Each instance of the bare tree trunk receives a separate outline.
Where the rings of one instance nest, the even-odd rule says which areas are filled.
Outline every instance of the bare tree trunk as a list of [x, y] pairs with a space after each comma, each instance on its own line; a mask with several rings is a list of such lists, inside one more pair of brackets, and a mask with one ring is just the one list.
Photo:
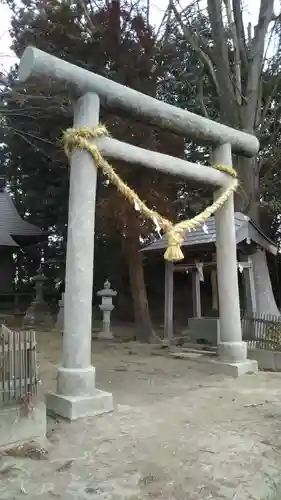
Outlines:
[[[243, 0], [207, 0], [207, 9], [211, 28], [213, 44], [212, 50], [206, 45], [204, 37], [192, 30], [175, 6], [175, 2], [171, 0], [171, 8], [187, 42], [196, 51], [201, 62], [204, 66], [216, 90], [219, 102], [221, 120], [227, 125], [253, 133], [258, 129], [263, 118], [261, 113], [262, 77], [266, 37], [274, 12], [274, 0], [255, 0], [259, 5], [259, 17], [252, 36], [246, 37], [243, 21]], [[259, 225], [260, 192], [259, 181], [259, 173], [256, 159], [236, 158], [236, 166], [238, 171], [241, 188], [235, 199], [235, 209], [248, 215]], [[279, 314], [276, 304], [271, 285], [265, 252], [258, 250], [252, 257], [256, 292], [256, 297], [258, 312]], [[268, 110], [274, 97], [273, 92], [264, 108]], [[233, 50], [232, 55], [230, 49], [229, 38], [232, 42]], [[227, 15], [227, 24], [225, 20], [224, 8]]]
[[238, 173], [240, 186], [235, 196], [235, 210], [246, 214], [254, 220], [259, 225], [260, 193], [259, 174], [257, 162], [255, 158], [251, 159], [242, 157], [234, 157], [234, 165]]
[[128, 264], [130, 281], [130, 287], [132, 295], [136, 330], [136, 339], [141, 342], [149, 342], [153, 331], [150, 315], [145, 282], [144, 275], [142, 255], [140, 251], [139, 234], [137, 227], [135, 227], [136, 223], [131, 221], [130, 224], [130, 230], [124, 242], [125, 251], [128, 260]]
[[[240, 189], [235, 198], [235, 210], [246, 214], [255, 222], [259, 225], [260, 191], [258, 165], [256, 159], [249, 159], [240, 157], [235, 159], [234, 163], [239, 173], [240, 185]], [[279, 315], [279, 311], [277, 307], [271, 283], [268, 267], [266, 253], [262, 249], [258, 249], [255, 253], [251, 255], [253, 266], [253, 271], [255, 287], [257, 311], [260, 314], [266, 314]]]
[[[244, 50], [239, 41], [239, 32], [241, 32], [241, 20], [242, 10], [240, 0], [233, 2], [233, 13], [234, 17], [232, 23], [230, 2], [225, 0], [235, 51], [235, 61], [239, 70], [237, 79], [237, 71], [233, 75], [230, 82], [231, 72], [225, 70], [230, 67], [228, 55], [228, 48], [225, 42], [225, 29], [223, 25], [221, 0], [208, 0], [208, 9], [214, 43], [214, 58], [217, 68], [217, 75], [220, 91], [219, 97], [221, 117], [224, 122], [231, 126], [241, 128], [253, 134], [259, 124], [260, 116], [261, 77], [266, 34], [273, 12], [273, 0], [260, 0], [260, 8], [258, 24], [255, 29], [255, 35], [248, 45], [249, 57], [245, 74], [247, 83], [244, 92], [244, 99], [243, 106], [241, 98], [243, 92], [241, 81], [241, 70]], [[258, 160], [239, 157], [235, 159], [240, 182], [240, 189], [236, 196], [234, 208], [246, 214], [259, 224], [260, 195]], [[279, 314], [272, 288], [265, 251], [258, 249], [252, 256], [257, 308], [257, 313], [264, 313]]]
[[251, 257], [253, 265], [253, 271], [255, 286], [257, 312], [262, 315], [263, 313], [275, 315], [280, 315], [275, 299], [272, 288], [272, 286], [268, 268], [267, 260], [265, 252], [261, 250], [257, 250]]

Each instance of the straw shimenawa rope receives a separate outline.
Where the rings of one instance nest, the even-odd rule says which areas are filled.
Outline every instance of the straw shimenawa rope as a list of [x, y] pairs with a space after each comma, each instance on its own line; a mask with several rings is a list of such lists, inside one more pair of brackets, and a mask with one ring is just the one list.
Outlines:
[[64, 132], [63, 137], [64, 147], [66, 155], [70, 158], [74, 149], [87, 150], [92, 156], [97, 166], [109, 180], [132, 205], [137, 206], [142, 216], [151, 220], [154, 224], [162, 229], [167, 234], [168, 242], [168, 246], [163, 258], [169, 261], [178, 261], [184, 258], [181, 248], [184, 241], [184, 232], [193, 230], [204, 222], [219, 209], [220, 209], [232, 193], [237, 189], [238, 185], [237, 173], [231, 166], [219, 165], [215, 165], [211, 167], [226, 173], [230, 175], [233, 179], [231, 183], [215, 201], [198, 215], [191, 219], [174, 224], [160, 214], [155, 210], [149, 208], [139, 197], [118, 175], [113, 168], [103, 157], [94, 141], [102, 136], [110, 136], [105, 126], [99, 125], [92, 129], [87, 127], [81, 128], [74, 128], [68, 129]]

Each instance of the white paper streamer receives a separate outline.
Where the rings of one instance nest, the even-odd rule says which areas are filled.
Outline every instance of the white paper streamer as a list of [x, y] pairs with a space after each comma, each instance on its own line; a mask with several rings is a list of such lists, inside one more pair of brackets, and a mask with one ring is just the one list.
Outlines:
[[155, 224], [155, 229], [158, 234], [160, 234], [161, 229], [159, 225], [158, 221], [156, 217], [154, 217], [153, 220], [154, 226]]
[[199, 277], [200, 282], [204, 282], [203, 264], [204, 263], [196, 263], [197, 273], [198, 271]]
[[203, 231], [205, 234], [209, 234], [208, 228], [206, 224], [207, 223], [203, 223], [202, 227]]
[[140, 212], [140, 207], [136, 201], [134, 201], [134, 207], [135, 211]]
[[238, 265], [238, 269], [240, 273], [244, 273], [243, 272], [244, 269], [242, 264], [240, 262]]

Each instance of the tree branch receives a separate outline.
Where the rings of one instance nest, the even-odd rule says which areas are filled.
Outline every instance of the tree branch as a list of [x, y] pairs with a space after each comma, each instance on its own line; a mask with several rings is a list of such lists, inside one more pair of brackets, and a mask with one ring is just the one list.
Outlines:
[[200, 107], [203, 115], [204, 116], [209, 119], [209, 115], [206, 107], [204, 101], [203, 82], [203, 71], [201, 75], [199, 75], [198, 82], [198, 94]]
[[84, 0], [78, 0], [78, 2], [80, 5], [84, 13], [85, 17], [86, 18], [90, 29], [93, 35], [97, 30], [93, 22], [92, 21], [91, 16], [90, 16], [85, 3]]
[[234, 20], [236, 27], [238, 40], [241, 59], [241, 63], [246, 71], [248, 67], [248, 65], [247, 46], [242, 14], [242, 11], [241, 0], [232, 0], [233, 12]]
[[274, 10], [274, 0], [261, 0], [258, 23], [255, 29], [255, 33], [250, 45], [249, 56], [249, 66], [246, 90], [247, 106], [244, 115], [245, 120], [244, 127], [249, 131], [253, 131], [257, 124], [257, 107], [259, 99], [261, 80], [260, 82], [266, 35]]
[[36, 139], [43, 142], [47, 142], [50, 144], [55, 145], [49, 141], [44, 141], [42, 138], [33, 136], [33, 134], [28, 134], [26, 133], [9, 126], [8, 129], [9, 130], [13, 133], [19, 137], [36, 151], [41, 151], [39, 152], [53, 163], [57, 163], [62, 165], [65, 166], [60, 161], [48, 155], [45, 150], [38, 145], [35, 145], [32, 141], [27, 138], [27, 135]]
[[252, 42], [252, 24], [250, 21], [247, 26], [247, 30], [248, 44], [249, 46]]
[[6, 76], [2, 73], [0, 73], [0, 85], [7, 86], [8, 84], [8, 80]]
[[212, 62], [210, 58], [204, 51], [200, 46], [199, 40], [191, 30], [183, 23], [182, 18], [180, 14], [176, 8], [173, 1], [171, 0], [170, 6], [174, 14], [176, 19], [180, 26], [183, 32], [184, 36], [186, 40], [191, 46], [193, 50], [197, 53], [201, 61], [204, 65], [208, 72], [216, 89], [218, 96], [220, 91], [219, 87], [214, 67]]
[[271, 104], [275, 96], [278, 89], [279, 85], [281, 82], [281, 74], [280, 72], [278, 76], [277, 76], [274, 84], [271, 91], [267, 97], [267, 98], [264, 104], [263, 111], [262, 111], [260, 123], [263, 124], [265, 120], [267, 114], [269, 110]]
[[222, 15], [222, 5], [221, 0], [208, 0], [208, 12], [211, 25], [213, 42], [214, 44], [214, 55], [217, 72], [216, 73], [220, 91], [220, 108], [221, 116], [224, 122], [238, 127], [240, 125], [239, 112], [239, 108], [237, 105], [235, 86], [232, 81], [231, 76], [231, 70], [229, 56], [228, 38], [224, 27]]
[[234, 84], [234, 89], [237, 101], [239, 105], [241, 105], [242, 99], [242, 90], [241, 71], [241, 67], [240, 48], [238, 40], [237, 29], [234, 21], [230, 0], [224, 0], [230, 32], [232, 37], [234, 54], [234, 75], [235, 79]]

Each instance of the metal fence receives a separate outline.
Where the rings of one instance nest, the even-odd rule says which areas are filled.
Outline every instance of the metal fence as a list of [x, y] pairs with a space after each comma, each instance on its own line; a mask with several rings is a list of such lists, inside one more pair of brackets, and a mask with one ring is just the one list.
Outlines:
[[0, 346], [0, 387], [1, 395], [0, 404], [11, 404], [15, 403], [28, 404], [37, 393], [38, 379], [37, 375], [35, 331], [13, 331], [2, 325], [1, 329]]
[[268, 314], [254, 314], [250, 316], [242, 314], [241, 316], [243, 340], [247, 343], [249, 347], [254, 347], [262, 349], [277, 350], [281, 350], [281, 317]]

